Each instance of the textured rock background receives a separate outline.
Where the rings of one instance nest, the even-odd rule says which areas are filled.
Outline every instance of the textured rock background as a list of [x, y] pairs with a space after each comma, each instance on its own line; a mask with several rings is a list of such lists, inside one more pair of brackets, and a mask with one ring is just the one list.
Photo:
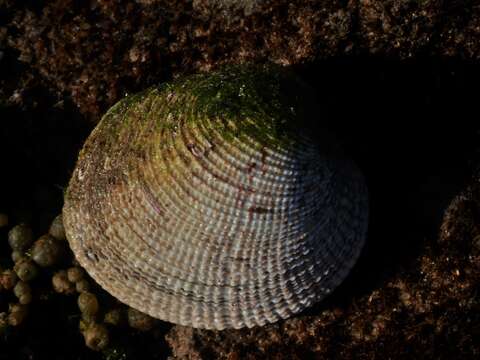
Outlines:
[[[319, 1], [303, 0], [292, 2], [286, 0], [233, 2], [216, 0], [204, 1], [117, 1], [111, 0], [81, 1], [65, 0], [16, 3], [10, 0], [0, 2], [0, 48], [3, 52], [2, 67], [11, 66], [18, 60], [30, 68], [23, 75], [24, 83], [41, 82], [59, 97], [68, 96], [88, 118], [94, 121], [111, 105], [128, 92], [132, 92], [180, 73], [209, 69], [222, 63], [236, 61], [271, 61], [283, 64], [302, 64], [327, 58], [368, 54], [400, 59], [434, 56], [476, 59], [480, 58], [480, 8], [476, 1], [436, 0], [384, 0]], [[3, 96], [12, 96], [18, 85], [10, 85]]]
[[[466, 359], [479, 357], [480, 305], [477, 291], [480, 277], [478, 234], [480, 228], [478, 166], [478, 85], [480, 81], [480, 7], [476, 1], [432, 0], [350, 1], [245, 1], [246, 8], [221, 5], [220, 1], [33, 1], [19, 2], [0, 0], [0, 210], [10, 214], [13, 221], [28, 220], [40, 234], [62, 206], [62, 189], [67, 183], [81, 144], [104, 111], [124, 95], [187, 72], [205, 71], [230, 61], [271, 61], [292, 66], [317, 90], [324, 113], [320, 114], [365, 172], [371, 194], [372, 214], [368, 244], [351, 277], [325, 302], [298, 317], [263, 328], [219, 333], [165, 325], [148, 334], [115, 331], [116, 346], [127, 351], [116, 354], [118, 359], [163, 359], [175, 355], [179, 358], [274, 359], [389, 358]], [[75, 323], [65, 317], [76, 307], [74, 300], [62, 299], [37, 302], [25, 326], [0, 339], [0, 359], [115, 359], [111, 353], [93, 353], [85, 348]]]

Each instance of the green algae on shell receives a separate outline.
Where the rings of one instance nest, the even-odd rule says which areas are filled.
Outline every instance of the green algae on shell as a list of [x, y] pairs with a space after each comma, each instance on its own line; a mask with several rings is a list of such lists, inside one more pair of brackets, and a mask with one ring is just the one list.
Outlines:
[[100, 285], [121, 301], [151, 316], [176, 323], [197, 327], [219, 329], [261, 325], [291, 316], [327, 296], [345, 277], [357, 259], [365, 239], [368, 213], [366, 185], [355, 164], [345, 158], [329, 135], [315, 133], [312, 125], [321, 120], [309, 88], [291, 72], [277, 66], [230, 66], [216, 72], [185, 77], [126, 98], [108, 111], [85, 143], [66, 193], [63, 217], [67, 238], [79, 262]]

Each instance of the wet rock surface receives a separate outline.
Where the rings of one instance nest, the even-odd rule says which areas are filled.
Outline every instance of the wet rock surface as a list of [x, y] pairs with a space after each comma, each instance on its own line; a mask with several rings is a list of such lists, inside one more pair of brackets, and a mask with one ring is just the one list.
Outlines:
[[[243, 61], [272, 62], [283, 64], [299, 64], [332, 57], [371, 54], [397, 58], [407, 58], [429, 56], [457, 57], [475, 60], [479, 58], [480, 8], [472, 1], [464, 3], [441, 0], [401, 0], [385, 1], [375, 0], [337, 1], [251, 1], [235, 2], [222, 0], [184, 2], [180, 1], [78, 1], [28, 2], [23, 6], [7, 0], [0, 3], [0, 46], [2, 67], [11, 66], [18, 60], [26, 67], [22, 82], [29, 88], [40, 82], [60, 98], [66, 95], [89, 120], [96, 122], [104, 111], [123, 96], [185, 72], [206, 71], [223, 63]], [[25, 89], [19, 88], [17, 84], [3, 90], [11, 102], [20, 102], [25, 95]]]

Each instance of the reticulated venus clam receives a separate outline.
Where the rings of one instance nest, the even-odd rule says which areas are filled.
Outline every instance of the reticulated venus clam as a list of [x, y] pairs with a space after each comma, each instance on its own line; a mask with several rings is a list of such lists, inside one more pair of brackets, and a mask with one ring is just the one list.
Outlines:
[[156, 318], [194, 327], [219, 329], [261, 325], [291, 316], [323, 298], [343, 280], [357, 259], [365, 239], [367, 223], [367, 190], [362, 176], [352, 162], [344, 158], [330, 137], [318, 130], [321, 118], [311, 99], [311, 90], [290, 72], [275, 66], [236, 66], [209, 74], [190, 76], [126, 98], [110, 109], [92, 133], [81, 152], [66, 195], [63, 213], [67, 237], [79, 262], [98, 283], [119, 300]]

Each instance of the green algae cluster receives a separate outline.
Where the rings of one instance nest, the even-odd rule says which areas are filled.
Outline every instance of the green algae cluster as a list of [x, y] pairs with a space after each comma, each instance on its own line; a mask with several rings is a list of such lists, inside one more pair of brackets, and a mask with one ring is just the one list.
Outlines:
[[[89, 202], [87, 194], [91, 192], [102, 194], [109, 192], [117, 185], [129, 183], [126, 178], [132, 176], [138, 180], [145, 176], [137, 172], [154, 170], [158, 179], [176, 169], [177, 162], [189, 161], [185, 151], [207, 154], [217, 144], [235, 143], [235, 147], [245, 145], [263, 154], [267, 150], [294, 151], [299, 147], [311, 121], [317, 117], [316, 108], [311, 101], [314, 92], [287, 68], [272, 64], [259, 65], [244, 64], [226, 66], [216, 71], [187, 76], [150, 88], [121, 100], [108, 111], [91, 134], [80, 153], [75, 174], [64, 197], [74, 201], [85, 199], [92, 211], [98, 211], [96, 202]], [[86, 183], [74, 191], [77, 179], [81, 182], [85, 179]]]
[[[306, 122], [306, 113], [309, 109], [305, 101], [310, 89], [290, 71], [277, 65], [247, 65], [228, 65], [215, 72], [187, 76], [146, 90], [138, 94], [128, 96], [110, 109], [101, 122], [106, 131], [114, 133], [112, 137], [122, 139], [131, 133], [131, 126], [146, 127], [153, 131], [176, 131], [183, 125], [194, 127], [198, 124], [214, 127], [226, 141], [238, 138], [249, 137], [262, 146], [274, 146], [288, 147], [293, 144], [294, 135]], [[140, 133], [135, 139], [129, 139], [131, 143], [144, 141]]]

